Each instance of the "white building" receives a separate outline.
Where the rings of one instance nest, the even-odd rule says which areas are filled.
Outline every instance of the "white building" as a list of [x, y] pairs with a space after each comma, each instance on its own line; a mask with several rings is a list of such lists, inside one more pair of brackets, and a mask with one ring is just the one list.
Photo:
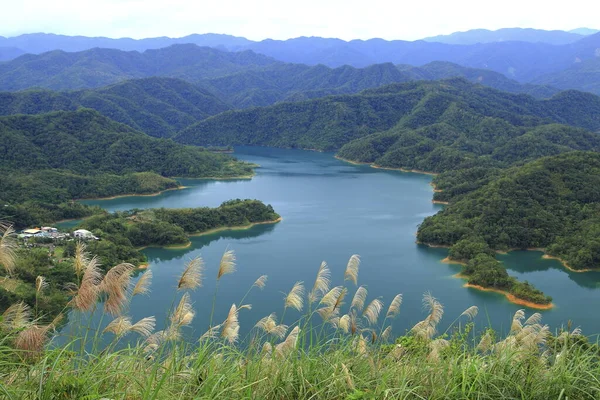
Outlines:
[[97, 239], [90, 231], [83, 229], [78, 229], [80, 230], [76, 230], [72, 233], [75, 238], [86, 239]]

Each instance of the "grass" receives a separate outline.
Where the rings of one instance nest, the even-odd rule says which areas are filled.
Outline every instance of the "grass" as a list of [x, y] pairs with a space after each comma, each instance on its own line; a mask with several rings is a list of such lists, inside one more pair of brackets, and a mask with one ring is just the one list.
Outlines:
[[[200, 288], [204, 279], [202, 259], [191, 260], [177, 282], [181, 295], [170, 306], [170, 325], [163, 331], [153, 332], [154, 319], [149, 317], [134, 323], [125, 314], [130, 297], [147, 293], [151, 284], [151, 272], [133, 287], [130, 278], [132, 269], [126, 265], [117, 266], [102, 277], [98, 275], [93, 259], [80, 247], [75, 261], [80, 279], [73, 304], [74, 328], [69, 343], [56, 347], [46, 345], [53, 326], [38, 326], [30, 319], [28, 307], [16, 305], [0, 318], [0, 398], [15, 399], [382, 399], [600, 399], [600, 362], [598, 345], [589, 342], [578, 329], [561, 331], [553, 335], [537, 313], [528, 316], [520, 309], [513, 318], [509, 335], [500, 338], [494, 331], [475, 332], [471, 320], [477, 317], [477, 307], [469, 307], [451, 323], [446, 333], [437, 330], [444, 313], [443, 305], [429, 293], [424, 294], [425, 317], [406, 334], [388, 343], [389, 322], [400, 314], [401, 294], [386, 309], [377, 298], [368, 302], [366, 287], [357, 287], [360, 258], [352, 256], [345, 275], [350, 285], [330, 288], [330, 271], [324, 262], [317, 272], [315, 284], [307, 292], [302, 282], [296, 283], [286, 298], [284, 306], [302, 310], [305, 314], [291, 326], [284, 326], [276, 315], [258, 316], [249, 340], [239, 344], [238, 312], [251, 312], [248, 304], [231, 305], [226, 320], [217, 324], [194, 342], [181, 340], [181, 333], [194, 317], [195, 312], [189, 301], [189, 292]], [[229, 249], [222, 258], [217, 278], [235, 271], [235, 254]], [[90, 309], [112, 323], [103, 333], [82, 316]], [[249, 290], [262, 289], [267, 281], [263, 275]], [[138, 335], [139, 341], [121, 347], [121, 340]], [[215, 289], [213, 308], [218, 294]]]

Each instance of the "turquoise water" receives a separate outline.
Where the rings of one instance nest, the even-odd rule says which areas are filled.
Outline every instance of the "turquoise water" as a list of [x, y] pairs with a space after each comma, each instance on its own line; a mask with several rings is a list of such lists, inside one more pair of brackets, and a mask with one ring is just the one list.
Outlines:
[[[365, 285], [369, 292], [368, 301], [379, 296], [387, 306], [397, 292], [405, 295], [400, 315], [394, 322], [394, 334], [401, 334], [425, 316], [421, 303], [423, 292], [430, 291], [445, 305], [443, 329], [471, 305], [479, 305], [478, 328], [490, 325], [505, 332], [509, 329], [512, 314], [522, 307], [509, 303], [503, 295], [464, 288], [462, 280], [453, 277], [461, 267], [441, 263], [447, 252], [443, 249], [434, 249], [415, 244], [415, 232], [422, 219], [440, 210], [442, 206], [432, 204], [431, 176], [382, 170], [349, 164], [335, 159], [332, 154], [268, 148], [237, 148], [236, 157], [261, 165], [253, 179], [229, 181], [183, 180], [188, 189], [167, 192], [155, 197], [127, 197], [86, 203], [99, 205], [109, 210], [124, 210], [133, 208], [218, 206], [223, 201], [234, 198], [255, 198], [271, 204], [284, 220], [276, 225], [260, 225], [244, 231], [228, 231], [192, 238], [192, 247], [176, 250], [152, 248], [146, 250], [154, 275], [151, 295], [133, 298], [130, 310], [133, 320], [155, 314], [158, 329], [164, 327], [168, 308], [182, 295], [175, 290], [177, 278], [189, 258], [201, 255], [206, 263], [204, 286], [191, 293], [197, 315], [187, 333], [191, 337], [198, 337], [208, 326], [219, 258], [226, 249], [234, 249], [238, 259], [238, 272], [221, 278], [214, 320], [216, 324], [224, 319], [232, 303], [238, 303], [259, 275], [268, 274], [268, 283], [264, 290], [253, 289], [244, 302], [252, 304], [252, 311], [242, 310], [240, 314], [241, 332], [244, 336], [258, 320], [272, 312], [282, 315], [284, 292], [288, 292], [296, 281], [304, 281], [307, 287], [311, 287], [321, 261], [325, 260], [332, 269], [332, 285], [342, 285], [346, 261], [354, 253], [362, 255], [358, 285]], [[544, 322], [556, 329], [570, 320], [589, 334], [600, 332], [600, 321], [593, 307], [600, 305], [600, 273], [568, 273], [557, 261], [541, 259], [540, 252], [514, 252], [500, 257], [514, 276], [530, 282], [555, 298], [556, 309], [542, 312]], [[288, 310], [285, 316], [287, 324], [295, 321], [300, 315], [296, 310]], [[346, 282], [350, 290], [348, 304], [355, 291], [353, 284]]]

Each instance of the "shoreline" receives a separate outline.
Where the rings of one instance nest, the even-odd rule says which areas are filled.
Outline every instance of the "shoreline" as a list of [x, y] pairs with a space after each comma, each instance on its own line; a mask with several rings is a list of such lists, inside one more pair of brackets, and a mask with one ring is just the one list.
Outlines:
[[400, 171], [401, 172], [410, 173], [423, 174], [425, 175], [436, 176], [440, 174], [438, 173], [414, 169], [409, 170], [404, 168], [399, 168], [379, 166], [373, 163], [365, 162], [359, 162], [346, 159], [336, 155], [335, 154], [334, 158], [355, 165], [367, 165], [372, 168], [386, 170]]
[[535, 309], [542, 310], [549, 310], [555, 307], [554, 303], [546, 304], [540, 304], [532, 302], [518, 298], [512, 294], [503, 290], [492, 288], [486, 288], [482, 286], [465, 283], [462, 287], [470, 288], [482, 291], [491, 292], [502, 294], [506, 297], [508, 301], [514, 304], [520, 305]]
[[[512, 248], [507, 250], [495, 250], [496, 254], [506, 255], [511, 252], [516, 251], [533, 251], [540, 252], [544, 253], [541, 258], [548, 260], [554, 260], [559, 261], [564, 268], [571, 272], [577, 273], [596, 272], [600, 272], [600, 268], [594, 269], [575, 269], [570, 266], [566, 261], [558, 257], [546, 254], [544, 248], [527, 248], [523, 249], [517, 248]], [[452, 246], [446, 245], [438, 245], [416, 241], [417, 244], [423, 245], [427, 246], [431, 248], [449, 248]], [[447, 257], [441, 261], [448, 264], [453, 263], [455, 260], [451, 260]], [[456, 263], [460, 264], [460, 262], [456, 262]], [[454, 261], [452, 262], [447, 262], [449, 261]]]
[[444, 248], [448, 249], [452, 246], [448, 245], [438, 245], [422, 242], [417, 240], [415, 244], [424, 245], [431, 248]]
[[[188, 237], [194, 237], [212, 234], [223, 231], [232, 230], [246, 230], [251, 228], [257, 225], [270, 224], [276, 224], [284, 219], [280, 217], [275, 220], [258, 222], [252, 223], [248, 225], [236, 226], [229, 226], [216, 228], [205, 231], [195, 233], [187, 234]], [[170, 250], [179, 250], [183, 249], [188, 248], [193, 244], [189, 239], [188, 243], [184, 244], [162, 245], [154, 245], [152, 244], [136, 248], [136, 250], [141, 251], [148, 248], [160, 248]]]
[[[229, 177], [196, 177], [198, 178], [190, 177], [170, 177], [173, 179], [200, 180], [245, 180], [252, 179], [255, 175], [256, 177], [256, 172], [253, 171], [251, 174], [244, 175], [240, 175]], [[260, 168], [260, 165], [256, 164], [252, 167], [255, 168]]]
[[152, 197], [157, 196], [167, 191], [182, 190], [190, 187], [186, 186], [178, 185], [177, 187], [169, 188], [156, 192], [145, 194], [126, 194], [104, 197], [100, 197], [84, 198], [74, 199], [74, 201], [98, 200], [110, 200], [127, 197], [134, 197], [138, 196], [145, 197]]
[[[545, 310], [551, 309], [555, 307], [553, 303], [547, 304], [541, 304], [522, 299], [517, 297], [511, 293], [500, 289], [492, 288], [488, 288], [478, 285], [471, 284], [467, 282], [462, 286], [466, 288], [470, 288], [483, 291], [492, 292], [498, 293], [504, 295], [508, 301], [514, 304], [521, 305], [534, 309]], [[439, 262], [446, 264], [452, 264], [464, 266], [467, 264], [463, 261], [459, 261], [449, 258], [451, 257], [446, 257]], [[461, 272], [453, 275], [454, 278], [460, 278], [458, 279], [468, 280], [468, 276], [464, 276]], [[443, 246], [427, 245], [430, 247], [445, 247]]]
[[452, 264], [465, 266], [468, 264], [462, 261], [458, 261], [450, 258], [451, 257], [447, 257], [443, 259], [442, 258], [441, 263], [448, 264]]
[[595, 272], [600, 272], [600, 268], [584, 269], [575, 269], [570, 266], [566, 261], [558, 257], [549, 255], [550, 254], [545, 254], [541, 257], [544, 259], [551, 260], [555, 260], [559, 261], [562, 265], [563, 267], [572, 272], [578, 273]]
[[582, 269], [575, 269], [570, 266], [567, 262], [559, 257], [547, 254], [545, 248], [530, 248], [522, 249], [516, 248], [512, 248], [505, 251], [500, 250], [496, 250], [496, 253], [500, 254], [505, 255], [513, 251], [535, 251], [544, 253], [541, 258], [548, 260], [554, 260], [559, 261], [564, 268], [572, 272], [577, 273], [596, 272], [600, 272], [600, 268]]
[[250, 223], [249, 225], [233, 226], [228, 226], [210, 229], [210, 230], [194, 233], [188, 234], [188, 236], [193, 237], [202, 236], [229, 230], [246, 230], [251, 228], [257, 225], [271, 224], [275, 224], [281, 222], [284, 218], [280, 217], [274, 220], [258, 222]]
[[[104, 197], [100, 197], [80, 198], [72, 199], [75, 201], [98, 200], [110, 200], [127, 197], [134, 197], [138, 196], [145, 197], [151, 197], [160, 195], [168, 191], [181, 190], [187, 189], [191, 187], [189, 186], [178, 185], [177, 187], [168, 188], [157, 192], [140, 194], [133, 193], [129, 194], [123, 194], [111, 196]], [[256, 171], [251, 174], [228, 177], [201, 177], [197, 178], [183, 177], [169, 177], [172, 179], [203, 180], [250, 180], [256, 175]], [[257, 168], [260, 166], [258, 164], [253, 168]], [[59, 222], [64, 222], [62, 221], [56, 221]]]
[[445, 205], [449, 205], [450, 203], [446, 201], [434, 200], [432, 200], [432, 203], [435, 204]]

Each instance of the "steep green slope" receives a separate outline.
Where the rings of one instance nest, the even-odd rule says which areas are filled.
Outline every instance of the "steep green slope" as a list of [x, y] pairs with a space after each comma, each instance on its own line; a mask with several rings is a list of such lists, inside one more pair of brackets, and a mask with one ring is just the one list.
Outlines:
[[0, 199], [4, 206], [0, 212], [0, 219], [14, 221], [18, 227], [65, 218], [80, 217], [94, 211], [81, 206], [67, 203], [74, 198], [108, 196], [132, 193], [150, 193], [177, 187], [176, 181], [164, 177], [182, 176], [189, 177], [223, 177], [246, 176], [252, 174], [252, 165], [234, 160], [228, 155], [212, 153], [201, 148], [183, 146], [170, 140], [152, 138], [123, 124], [117, 123], [88, 108], [75, 111], [63, 111], [33, 116], [19, 115], [0, 118], [0, 181], [2, 188]]
[[0, 151], [0, 167], [21, 171], [34, 171], [50, 168], [54, 169], [59, 168], [85, 174], [101, 172], [120, 173], [153, 171], [164, 176], [206, 177], [215, 176], [232, 176], [242, 172], [246, 174], [250, 171], [241, 164], [234, 164], [231, 157], [206, 151], [202, 148], [186, 147], [168, 140], [152, 138], [125, 125], [117, 123], [90, 109], [83, 109], [73, 112], [59, 112], [33, 116], [20, 115], [0, 118], [0, 133], [2, 137]]
[[79, 91], [68, 95], [84, 107], [91, 108], [116, 121], [124, 123], [149, 135], [157, 137], [169, 137], [184, 128], [198, 121], [230, 109], [225, 103], [212, 94], [198, 87], [179, 79], [167, 78], [147, 78], [123, 82], [102, 89]]
[[545, 248], [548, 254], [561, 258], [573, 269], [583, 270], [600, 267], [600, 242], [598, 234], [600, 230], [600, 154], [591, 152], [572, 152], [543, 158], [524, 165], [503, 171], [476, 190], [455, 198], [446, 208], [434, 216], [426, 218], [419, 228], [418, 239], [423, 242], [440, 245], [453, 245], [450, 255], [455, 258], [465, 260], [474, 258], [479, 254], [470, 254], [470, 249], [477, 247], [472, 243], [483, 242], [491, 249], [498, 250], [537, 248]]
[[[391, 85], [364, 91], [356, 95], [334, 96], [296, 103], [282, 103], [269, 107], [227, 112], [200, 122], [182, 131], [175, 140], [188, 144], [209, 145], [243, 144], [311, 148], [322, 150], [335, 150], [356, 139], [394, 128], [391, 134], [407, 129], [413, 130], [439, 124], [435, 129], [451, 129], [461, 131], [475, 128], [481, 124], [492, 125], [496, 123], [511, 127], [531, 127], [556, 122], [596, 130], [600, 128], [600, 98], [583, 93], [573, 92], [546, 100], [537, 100], [528, 96], [505, 93], [470, 83], [463, 79], [453, 79], [439, 82], [414, 82]], [[366, 156], [342, 148], [341, 155], [357, 161], [374, 162], [394, 141], [387, 141], [385, 146], [379, 146], [377, 152], [365, 151]], [[500, 121], [490, 122], [486, 118], [494, 118]], [[457, 136], [456, 132], [446, 134]]]
[[0, 115], [25, 114], [36, 114], [62, 110], [75, 110], [79, 107], [91, 108], [110, 118], [155, 137], [170, 137], [176, 132], [198, 121], [230, 109], [225, 103], [209, 92], [185, 81], [172, 78], [160, 78], [156, 77], [125, 81], [108, 87], [70, 92], [54, 92], [47, 90], [30, 90], [19, 92], [0, 92]]

